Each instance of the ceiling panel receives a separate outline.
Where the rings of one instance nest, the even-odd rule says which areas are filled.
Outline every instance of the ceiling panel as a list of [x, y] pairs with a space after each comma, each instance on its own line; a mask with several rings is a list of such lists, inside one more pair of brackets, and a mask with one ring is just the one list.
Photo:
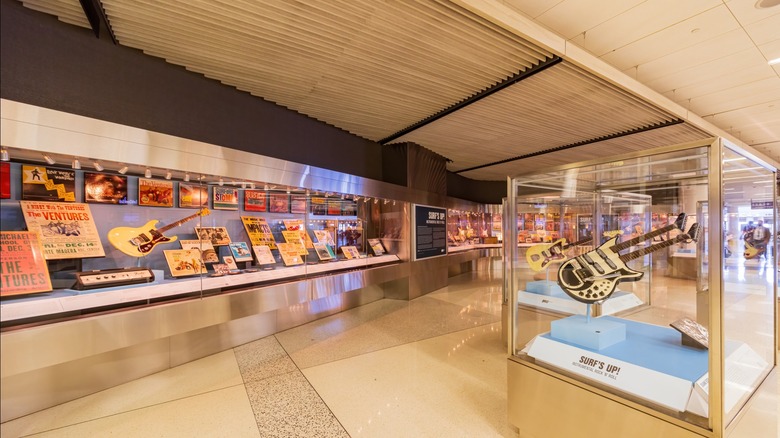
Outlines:
[[754, 42], [759, 45], [780, 39], [780, 13], [775, 14], [755, 23], [745, 26], [746, 31]]
[[741, 108], [762, 104], [768, 104], [774, 102], [780, 102], [780, 78], [776, 77], [753, 82], [695, 98], [690, 100], [690, 109], [699, 115], [704, 116]]
[[699, 82], [687, 86], [675, 88], [671, 93], [663, 93], [672, 100], [679, 103], [687, 102], [688, 100], [734, 88], [747, 85], [758, 82], [765, 79], [771, 79], [778, 80], [771, 67], [765, 64], [749, 64], [753, 67], [744, 67], [732, 69], [735, 71], [714, 71], [719, 75], [710, 78], [702, 77]]
[[80, 4], [79, 0], [21, 0], [26, 7], [56, 16], [60, 21], [86, 28], [91, 28], [88, 20]]
[[[780, 58], [780, 39], [776, 40], [765, 44], [759, 45], [759, 48], [764, 55], [767, 61]], [[777, 32], [780, 33], [780, 28]]]
[[756, 8], [755, 6], [757, 2], [756, 0], [726, 0], [725, 3], [732, 12], [737, 20], [744, 25], [748, 25], [759, 21], [768, 17], [780, 14], [780, 8], [776, 7], [770, 8]]
[[563, 0], [503, 0], [503, 3], [512, 8], [523, 13], [531, 18], [535, 18], [562, 1]]
[[601, 0], [597, 6], [590, 0], [564, 0], [556, 4], [535, 18], [539, 22], [553, 29], [562, 29], [566, 31], [562, 36], [567, 39], [571, 39], [581, 33], [587, 31], [608, 20], [629, 10], [644, 0]]

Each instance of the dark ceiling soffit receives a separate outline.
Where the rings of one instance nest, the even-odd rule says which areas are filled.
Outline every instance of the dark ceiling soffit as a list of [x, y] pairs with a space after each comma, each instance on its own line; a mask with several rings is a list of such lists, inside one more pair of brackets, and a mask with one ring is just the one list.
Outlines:
[[599, 142], [627, 136], [684, 123], [682, 119], [675, 119], [668, 121], [659, 123], [618, 133], [612, 134], [578, 142], [535, 152], [515, 157], [473, 167], [452, 172], [457, 174], [493, 166], [519, 160], [578, 147]]
[[107, 31], [112, 41], [115, 45], [118, 44], [115, 36], [102, 6], [98, 0], [79, 0], [82, 8], [85, 14], [96, 37], [100, 39], [100, 33], [101, 23]]
[[519, 72], [507, 78], [500, 82], [481, 91], [414, 124], [378, 141], [379, 144], [384, 145], [398, 138], [437, 120], [463, 108], [499, 91], [561, 62], [562, 58], [557, 56], [553, 56], [525, 70]]

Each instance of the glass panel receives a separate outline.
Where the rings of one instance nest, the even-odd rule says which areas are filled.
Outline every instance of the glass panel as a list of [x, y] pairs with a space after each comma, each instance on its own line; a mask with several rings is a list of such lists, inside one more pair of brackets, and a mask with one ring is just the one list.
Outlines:
[[774, 245], [776, 232], [774, 213], [776, 178], [775, 173], [729, 149], [725, 149], [723, 156], [724, 223], [723, 230], [725, 237], [723, 283], [725, 354], [725, 406], [727, 421], [731, 421], [749, 396], [774, 363], [774, 314], [776, 265], [774, 261]]

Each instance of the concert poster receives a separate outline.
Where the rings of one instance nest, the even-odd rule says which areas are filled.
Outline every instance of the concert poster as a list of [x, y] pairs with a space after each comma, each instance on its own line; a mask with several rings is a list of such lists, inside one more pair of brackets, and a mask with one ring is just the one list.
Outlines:
[[246, 242], [231, 242], [229, 245], [230, 250], [235, 260], [239, 262], [252, 261], [252, 254], [249, 247]]
[[183, 250], [184, 249], [198, 249], [201, 253], [202, 260], [206, 263], [218, 263], [219, 259], [217, 254], [213, 246], [210, 241], [206, 240], [179, 240]]
[[290, 212], [294, 214], [306, 214], [306, 195], [291, 195], [290, 200]]
[[25, 231], [2, 231], [0, 235], [0, 296], [8, 296], [51, 291], [52, 287], [47, 264], [44, 258], [40, 237], [37, 232]]
[[43, 249], [44, 258], [48, 260], [78, 258], [99, 257], [105, 256], [104, 249], [88, 203], [71, 203], [19, 201], [28, 230], [40, 232]]
[[0, 199], [9, 199], [11, 196], [10, 169], [10, 163], [2, 162], [0, 165]]
[[282, 231], [282, 234], [287, 244], [295, 245], [298, 251], [299, 255], [308, 255], [308, 252], [305, 247], [300, 232], [296, 230], [297, 231]]
[[238, 210], [238, 192], [237, 188], [227, 187], [213, 186], [213, 208], [217, 210]]
[[229, 245], [231, 240], [227, 230], [225, 227], [194, 227], [195, 233], [200, 240], [209, 241], [214, 246], [220, 246]]
[[205, 265], [201, 260], [201, 252], [197, 249], [181, 249], [179, 250], [165, 250], [163, 251], [172, 276], [177, 277], [201, 274], [207, 272]]
[[296, 245], [287, 243], [280, 243], [277, 244], [279, 252], [285, 265], [286, 266], [290, 266], [303, 264], [303, 260], [299, 253], [298, 247]]
[[22, 165], [22, 200], [29, 200], [50, 201], [65, 202], [75, 202], [75, 171], [66, 169], [48, 168], [44, 166], [26, 165]]
[[127, 192], [127, 177], [125, 176], [96, 173], [88, 172], [84, 172], [84, 190], [85, 202], [90, 203], [98, 203], [126, 205], [128, 203]]
[[327, 215], [327, 198], [323, 197], [316, 197], [312, 196], [310, 199], [310, 213], [313, 215]]
[[341, 215], [342, 210], [341, 209], [341, 200], [337, 199], [328, 199], [327, 202], [327, 211], [328, 215]]
[[163, 207], [173, 207], [174, 182], [170, 181], [139, 178], [138, 183], [139, 189], [138, 206]]
[[269, 211], [273, 213], [289, 213], [290, 196], [285, 193], [269, 193]]
[[260, 190], [244, 190], [244, 210], [254, 212], [267, 212], [267, 192]]
[[313, 244], [311, 238], [306, 231], [303, 221], [299, 219], [286, 219], [282, 221], [287, 231], [298, 231], [306, 249], [313, 249]]
[[252, 245], [266, 245], [271, 249], [276, 249], [276, 243], [272, 231], [265, 218], [250, 216], [240, 216], [250, 241]]
[[183, 183], [179, 183], [179, 208], [197, 208], [208, 207], [209, 194], [208, 191], [208, 186], [196, 185], [181, 182]]

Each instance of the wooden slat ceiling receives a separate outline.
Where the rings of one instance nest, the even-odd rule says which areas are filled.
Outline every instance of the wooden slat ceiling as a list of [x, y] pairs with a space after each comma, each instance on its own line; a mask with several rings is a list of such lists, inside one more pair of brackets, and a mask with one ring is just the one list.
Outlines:
[[[281, 1], [274, 0], [101, 0], [118, 44], [129, 46], [376, 142], [506, 79], [554, 57], [551, 53], [445, 0], [390, 1], [360, 0]], [[676, 121], [672, 115], [567, 63], [560, 63], [395, 140], [415, 142], [452, 160], [448, 168], [456, 171], [570, 144]], [[522, 172], [530, 166], [563, 164], [621, 150], [632, 151], [712, 136], [685, 123], [610, 140], [609, 147], [588, 146], [461, 173], [469, 178], [497, 180]], [[52, 5], [50, 12], [57, 15], [79, 1], [35, 0], [35, 9], [45, 10], [42, 4]]]

